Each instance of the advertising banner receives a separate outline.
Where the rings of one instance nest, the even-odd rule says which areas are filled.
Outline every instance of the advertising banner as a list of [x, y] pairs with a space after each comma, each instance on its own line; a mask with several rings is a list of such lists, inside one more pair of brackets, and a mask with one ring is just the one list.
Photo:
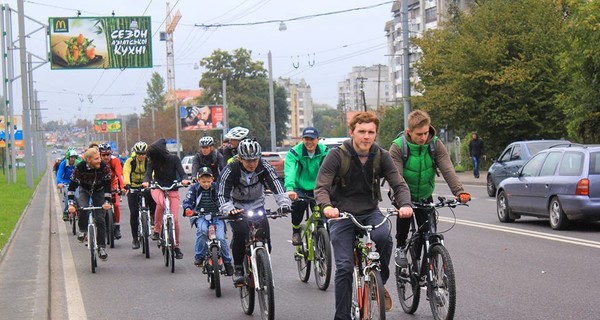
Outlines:
[[202, 106], [180, 106], [181, 124], [181, 129], [186, 131], [193, 130], [206, 130], [223, 129], [224, 109], [222, 105], [216, 105], [208, 106], [207, 104]]
[[[15, 136], [14, 139], [14, 147], [24, 147], [23, 133], [23, 129], [22, 116], [20, 115], [14, 115], [12, 124]], [[0, 148], [6, 147], [7, 133], [7, 129], [6, 127], [7, 123], [4, 116], [0, 116]]]
[[94, 120], [94, 128], [97, 133], [110, 133], [121, 132], [122, 126], [121, 119], [98, 119]]
[[51, 69], [67, 69], [148, 68], [153, 67], [152, 56], [152, 45], [151, 18], [146, 16], [130, 17], [114, 17], [49, 17], [49, 31], [51, 50]]

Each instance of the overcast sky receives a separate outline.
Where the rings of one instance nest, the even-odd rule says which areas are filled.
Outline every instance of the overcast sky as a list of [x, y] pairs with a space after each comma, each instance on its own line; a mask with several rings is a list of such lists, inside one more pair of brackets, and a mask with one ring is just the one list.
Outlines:
[[[174, 33], [176, 89], [197, 89], [202, 69], [194, 69], [194, 64], [217, 49], [230, 51], [239, 48], [251, 49], [253, 59], [264, 61], [267, 68], [267, 52], [273, 53], [273, 78], [282, 77], [296, 79], [304, 78], [311, 87], [314, 102], [335, 105], [337, 100], [336, 87], [355, 66], [368, 66], [387, 63], [384, 25], [391, 17], [391, 2], [383, 0], [220, 0], [214, 1], [174, 0], [170, 2], [173, 13], [180, 9], [182, 17]], [[96, 113], [113, 113], [117, 114], [140, 113], [146, 93], [146, 86], [153, 71], [159, 72], [166, 79], [166, 57], [165, 41], [159, 41], [159, 31], [165, 30], [166, 2], [154, 0], [51, 0], [25, 0], [24, 11], [28, 17], [47, 24], [49, 17], [74, 17], [79, 9], [83, 16], [109, 16], [114, 10], [115, 16], [152, 16], [153, 68], [139, 69], [51, 70], [48, 63], [34, 71], [35, 86], [41, 102], [43, 120], [72, 120], [78, 118], [92, 119]], [[194, 24], [215, 24], [252, 23], [274, 20], [284, 20], [370, 6], [376, 7], [286, 22], [287, 31], [279, 31], [279, 22], [266, 24], [212, 28], [195, 27]], [[39, 31], [28, 38], [28, 50], [39, 56], [45, 56], [45, 35]], [[15, 82], [15, 114], [21, 114], [20, 81]], [[13, 18], [15, 42], [18, 35], [16, 14]], [[12, 0], [7, 3], [16, 10], [18, 1]], [[27, 22], [27, 33], [33, 30], [34, 24]], [[17, 75], [21, 71], [17, 62]]]

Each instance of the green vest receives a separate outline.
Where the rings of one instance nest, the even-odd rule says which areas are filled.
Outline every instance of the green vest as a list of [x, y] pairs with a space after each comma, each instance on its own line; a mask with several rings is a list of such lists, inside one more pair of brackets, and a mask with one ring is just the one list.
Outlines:
[[[429, 152], [429, 144], [421, 145], [416, 144], [406, 141], [409, 155], [404, 162], [403, 176], [409, 187], [412, 201], [419, 201], [427, 199], [432, 196], [435, 186], [435, 170], [433, 165], [433, 161]], [[401, 136], [393, 141], [402, 152], [402, 141], [405, 137]], [[436, 137], [429, 143], [436, 143], [437, 137]]]

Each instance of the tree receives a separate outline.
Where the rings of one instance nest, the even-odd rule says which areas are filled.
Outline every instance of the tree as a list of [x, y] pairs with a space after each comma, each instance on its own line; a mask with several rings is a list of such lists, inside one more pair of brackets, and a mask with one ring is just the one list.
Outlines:
[[313, 123], [314, 127], [318, 130], [321, 137], [330, 137], [347, 136], [347, 127], [343, 120], [344, 120], [339, 111], [328, 106], [324, 105], [314, 104], [313, 107]]
[[147, 93], [148, 97], [144, 99], [143, 109], [145, 115], [149, 115], [154, 109], [155, 111], [163, 109], [165, 105], [165, 99], [166, 95], [165, 90], [165, 81], [158, 72], [153, 72], [149, 83], [147, 83]]
[[486, 146], [492, 154], [496, 154], [509, 142], [522, 139], [551, 138], [565, 137], [564, 115], [556, 100], [557, 94], [562, 91], [563, 84], [557, 57], [561, 52], [564, 21], [562, 11], [554, 5], [554, 0], [523, 0], [519, 1], [487, 0], [475, 5], [469, 13], [454, 18], [444, 28], [428, 32], [420, 39], [413, 40], [422, 51], [423, 57], [415, 67], [422, 80], [416, 86], [423, 95], [419, 100], [419, 105], [430, 113], [434, 122], [449, 123], [448, 129], [460, 134], [476, 130], [486, 142]]

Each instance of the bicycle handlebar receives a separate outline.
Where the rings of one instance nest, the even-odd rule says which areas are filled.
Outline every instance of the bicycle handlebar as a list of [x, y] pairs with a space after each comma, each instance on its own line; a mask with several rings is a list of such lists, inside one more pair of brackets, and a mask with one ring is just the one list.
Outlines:
[[187, 187], [187, 185], [183, 185], [181, 182], [175, 181], [174, 181], [172, 185], [168, 187], [163, 187], [159, 185], [156, 181], [154, 181], [149, 185], [149, 189], [158, 189], [164, 191], [171, 191], [171, 189], [183, 187]]
[[384, 219], [380, 223], [376, 225], [364, 225], [357, 221], [354, 215], [348, 212], [340, 212], [340, 216], [336, 218], [331, 218], [327, 221], [333, 221], [340, 220], [349, 219], [359, 228], [363, 230], [376, 229], [380, 227], [389, 221], [389, 217], [393, 216], [397, 216], [399, 214], [395, 208], [387, 208], [382, 211], [386, 211], [383, 214]]
[[462, 203], [457, 199], [459, 198], [453, 198], [449, 199], [445, 197], [439, 196], [438, 198], [438, 202], [432, 202], [428, 203], [422, 202], [412, 202], [413, 209], [414, 208], [439, 208], [447, 206], [447, 207], [454, 208], [459, 205], [468, 206], [468, 204], [466, 203]]
[[255, 220], [262, 217], [276, 219], [276, 218], [287, 217], [287, 212], [283, 212], [279, 209], [275, 210], [276, 211], [269, 209], [265, 209], [265, 211], [260, 211], [262, 210], [256, 211], [252, 210], [243, 212], [239, 214], [234, 215], [228, 214], [223, 215], [222, 219], [237, 220], [242, 220], [246, 219]]
[[150, 188], [136, 187], [130, 187], [128, 191], [128, 192], [133, 194], [137, 193], [141, 193], [149, 189]]

